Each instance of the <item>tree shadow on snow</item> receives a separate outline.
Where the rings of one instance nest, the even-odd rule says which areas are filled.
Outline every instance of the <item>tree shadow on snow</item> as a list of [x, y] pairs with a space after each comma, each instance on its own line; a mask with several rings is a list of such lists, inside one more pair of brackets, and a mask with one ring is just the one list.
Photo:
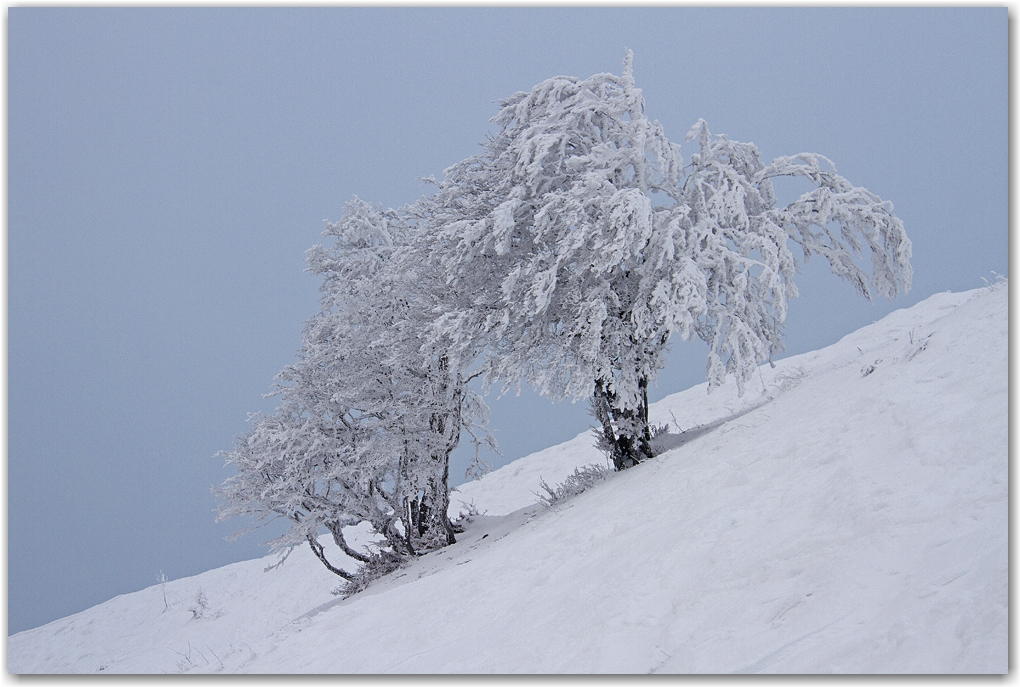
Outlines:
[[774, 400], [773, 398], [767, 398], [759, 403], [749, 406], [731, 415], [700, 425], [690, 428], [679, 433], [663, 432], [653, 437], [649, 443], [655, 457], [684, 445], [715, 430], [725, 424], [757, 409]]

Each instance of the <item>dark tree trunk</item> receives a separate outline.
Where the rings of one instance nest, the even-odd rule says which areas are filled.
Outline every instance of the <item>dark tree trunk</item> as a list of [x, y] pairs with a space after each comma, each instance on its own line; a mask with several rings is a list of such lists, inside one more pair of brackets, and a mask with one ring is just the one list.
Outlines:
[[650, 444], [651, 434], [648, 422], [648, 397], [647, 393], [648, 379], [642, 378], [638, 381], [641, 396], [639, 406], [636, 410], [618, 408], [616, 394], [608, 390], [608, 384], [602, 380], [596, 381], [592, 405], [593, 413], [602, 426], [602, 434], [598, 446], [608, 453], [617, 471], [631, 467], [653, 456]]
[[425, 551], [456, 543], [453, 526], [448, 517], [449, 497], [447, 485], [448, 469], [443, 474], [443, 480], [430, 479], [427, 487], [423, 489], [418, 498], [410, 501], [410, 516], [413, 542], [417, 551]]
[[447, 484], [449, 455], [443, 457], [444, 467], [441, 479], [430, 478], [425, 488], [420, 490], [416, 498], [409, 499], [408, 506], [410, 543], [415, 553], [422, 553], [456, 543], [454, 528], [448, 517], [449, 497]]
[[461, 427], [460, 408], [463, 391], [459, 384], [448, 379], [448, 360], [444, 356], [438, 361], [439, 377], [444, 380], [437, 391], [440, 398], [452, 393], [452, 401], [448, 407], [450, 411], [433, 413], [429, 418], [430, 450], [427, 458], [428, 464], [426, 484], [408, 497], [408, 515], [411, 545], [415, 551], [421, 553], [455, 543], [455, 529], [448, 516], [449, 504], [449, 489], [448, 485], [450, 453], [458, 446]]

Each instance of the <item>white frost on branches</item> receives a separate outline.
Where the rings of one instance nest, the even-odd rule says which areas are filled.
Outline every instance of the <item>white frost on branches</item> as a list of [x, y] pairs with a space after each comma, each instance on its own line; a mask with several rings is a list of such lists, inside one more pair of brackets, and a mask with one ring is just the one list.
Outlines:
[[[429, 201], [425, 229], [433, 260], [444, 265], [449, 284], [474, 295], [473, 300], [439, 313], [431, 332], [452, 342], [454, 350], [486, 349], [485, 383], [501, 382], [504, 391], [530, 382], [545, 396], [576, 399], [590, 396], [610, 444], [628, 436], [635, 442], [647, 441], [647, 385], [664, 365], [668, 342], [697, 335], [709, 344], [708, 377], [714, 387], [732, 373], [741, 386], [756, 367], [782, 349], [781, 333], [789, 299], [795, 296], [796, 259], [787, 244], [799, 243], [806, 258], [817, 252], [828, 259], [833, 271], [869, 299], [873, 289], [887, 298], [910, 285], [910, 243], [889, 204], [820, 165], [824, 158], [810, 153], [762, 164], [756, 146], [712, 135], [702, 120], [694, 126], [687, 140], [697, 140], [700, 150], [684, 168], [679, 146], [669, 141], [658, 122], [648, 119], [640, 89], [635, 87], [629, 51], [623, 77], [602, 73], [584, 80], [558, 76], [504, 100], [494, 120], [500, 130], [486, 142], [483, 153], [450, 167]], [[770, 179], [790, 175], [808, 178], [817, 188], [787, 207], [777, 207]], [[871, 276], [856, 263], [865, 245], [870, 250]]]
[[[488, 408], [466, 385], [475, 376], [506, 391], [528, 383], [550, 398], [588, 398], [600, 426], [599, 443], [619, 470], [652, 456], [647, 387], [664, 366], [670, 342], [698, 336], [709, 345], [707, 369], [710, 390], [733, 374], [740, 390], [756, 368], [782, 350], [782, 331], [799, 264], [790, 246], [799, 246], [804, 260], [818, 254], [861, 295], [891, 297], [911, 286], [910, 243], [890, 204], [837, 174], [831, 161], [810, 152], [762, 163], [757, 147], [712, 134], [700, 119], [686, 136], [698, 146], [688, 165], [657, 121], [648, 118], [628, 50], [622, 76], [554, 77], [503, 101], [482, 152], [447, 169], [432, 195], [395, 211], [353, 199], [339, 222], [326, 225], [333, 247], [316, 246], [307, 253], [311, 272], [323, 277], [321, 311], [307, 323], [298, 362], [281, 371], [277, 412], [252, 418], [252, 430], [226, 457], [238, 472], [218, 491], [227, 501], [220, 516], [286, 517], [293, 524], [274, 544], [282, 552], [306, 541], [329, 568], [361, 585], [365, 572], [391, 569], [401, 557], [454, 542], [454, 529], [447, 517], [449, 456], [465, 431], [477, 447], [471, 475], [485, 471], [478, 449], [495, 444], [484, 427]], [[364, 564], [360, 577], [330, 564], [316, 538], [324, 529], [351, 558]], [[378, 551], [351, 551], [342, 530], [366, 521], [381, 538]], [[791, 204], [778, 206], [772, 179], [801, 176], [814, 187]]]
[[[436, 296], [429, 290], [430, 268], [412, 263], [407, 250], [417, 219], [407, 211], [380, 210], [356, 198], [347, 205], [342, 221], [328, 225], [325, 234], [336, 239], [333, 248], [314, 247], [307, 253], [311, 272], [323, 276], [321, 311], [307, 322], [298, 362], [285, 368], [278, 377], [279, 408], [271, 415], [252, 418], [252, 430], [226, 457], [237, 473], [218, 490], [226, 502], [220, 518], [247, 514], [262, 520], [283, 516], [292, 522], [289, 531], [271, 543], [280, 553], [307, 542], [327, 567], [350, 580], [354, 574], [327, 561], [316, 537], [324, 528], [348, 556], [376, 567], [380, 558], [394, 566], [398, 558], [452, 543], [455, 535], [447, 516], [449, 457], [465, 429], [478, 444], [495, 445], [484, 427], [488, 409], [441, 353], [423, 345], [420, 335]], [[381, 549], [373, 554], [349, 550], [342, 529], [366, 521], [382, 538]]]

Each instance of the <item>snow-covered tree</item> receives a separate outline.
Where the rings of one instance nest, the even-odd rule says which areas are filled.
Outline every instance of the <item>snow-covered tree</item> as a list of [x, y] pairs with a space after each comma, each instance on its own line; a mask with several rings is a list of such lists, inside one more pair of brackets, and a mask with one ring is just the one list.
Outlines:
[[[833, 164], [823, 156], [807, 153], [762, 163], [756, 146], [711, 134], [702, 119], [688, 133], [688, 141], [697, 138], [700, 150], [694, 156], [676, 205], [684, 233], [699, 246], [700, 262], [706, 277], [706, 311], [696, 325], [697, 334], [710, 346], [708, 372], [710, 388], [723, 382], [727, 374], [734, 374], [742, 394], [744, 382], [760, 364], [782, 349], [781, 327], [786, 315], [788, 299], [797, 295], [794, 277], [796, 265], [786, 243], [791, 241], [800, 246], [805, 260], [816, 253], [826, 258], [834, 275], [850, 282], [859, 294], [871, 300], [872, 289], [887, 299], [909, 289], [912, 276], [910, 243], [901, 221], [892, 213], [892, 205], [838, 175]], [[783, 176], [804, 177], [816, 187], [785, 207], [777, 207], [772, 179]], [[857, 263], [865, 245], [871, 261], [871, 275]]]
[[[402, 556], [424, 552], [454, 542], [454, 530], [447, 514], [449, 457], [465, 429], [478, 444], [493, 441], [482, 427], [488, 410], [442, 355], [423, 348], [420, 335], [430, 311], [429, 266], [416, 265], [405, 250], [417, 219], [407, 211], [379, 210], [357, 199], [347, 205], [342, 221], [328, 225], [325, 234], [337, 239], [333, 248], [317, 246], [309, 251], [310, 271], [323, 276], [321, 311], [306, 324], [298, 362], [281, 371], [277, 392], [283, 400], [274, 415], [253, 417], [253, 430], [226, 456], [237, 472], [217, 492], [227, 501], [220, 517], [246, 514], [262, 519], [285, 516], [292, 523], [288, 532], [272, 543], [281, 552], [307, 541], [328, 569], [350, 580], [354, 574], [328, 561], [317, 537], [324, 528], [347, 555], [379, 572], [392, 568]], [[374, 553], [349, 550], [342, 529], [366, 521], [383, 539]]]
[[462, 357], [452, 365], [441, 340], [424, 341], [422, 335], [434, 312], [450, 299], [439, 266], [422, 260], [414, 245], [420, 219], [415, 204], [397, 211], [377, 209], [357, 199], [347, 205], [343, 221], [328, 226], [326, 233], [337, 240], [331, 250], [317, 246], [309, 252], [310, 271], [323, 276], [323, 312], [340, 318], [345, 326], [372, 333], [366, 349], [372, 365], [385, 372], [385, 378], [374, 372], [368, 379], [348, 376], [349, 396], [362, 411], [387, 420], [387, 436], [400, 438], [400, 487], [412, 551], [427, 550], [455, 542], [454, 531], [448, 517], [450, 456], [465, 431], [476, 446], [475, 459], [468, 469], [475, 472], [484, 471], [479, 450], [483, 445], [495, 449], [494, 437], [483, 427], [489, 411], [480, 397], [468, 388], [467, 366], [471, 362]]
[[665, 364], [660, 351], [673, 323], [669, 313], [648, 310], [666, 302], [643, 292], [656, 286], [643, 278], [646, 262], [665, 259], [651, 253], [649, 241], [669, 210], [653, 208], [652, 197], [677, 187], [682, 170], [679, 149], [667, 140], [660, 126], [645, 116], [643, 99], [634, 84], [628, 60], [623, 78], [604, 73], [583, 81], [570, 77], [556, 77], [504, 101], [496, 120], [500, 131], [488, 142], [483, 153], [448, 169], [431, 200], [430, 227], [437, 259], [445, 264], [451, 284], [475, 295], [468, 307], [454, 308], [439, 318], [434, 330], [469, 348], [482, 339], [489, 352], [485, 382], [502, 381], [505, 389], [530, 381], [544, 394], [559, 398], [592, 396], [607, 436], [612, 435], [618, 467], [633, 463], [641, 452], [647, 453], [647, 379]]
[[[350, 549], [343, 534], [344, 528], [367, 520], [399, 552], [403, 546], [403, 537], [395, 525], [395, 518], [386, 493], [376, 491], [386, 474], [375, 474], [359, 462], [356, 450], [361, 429], [356, 415], [341, 407], [335, 408], [333, 414], [288, 392], [275, 414], [253, 416], [250, 434], [238, 440], [233, 450], [224, 454], [236, 473], [215, 491], [226, 503], [220, 507], [220, 519], [244, 515], [254, 518], [257, 526], [278, 518], [290, 520], [290, 528], [281, 536], [271, 541], [272, 551], [284, 555], [292, 548], [307, 542], [326, 567], [348, 580], [353, 580], [355, 571], [342, 568], [327, 559], [318, 538], [324, 528], [331, 533], [335, 542], [347, 555], [362, 563], [369, 563], [372, 557], [367, 552]], [[315, 410], [306, 410], [306, 403]]]
[[[502, 382], [504, 391], [527, 382], [551, 398], [589, 398], [604, 435], [601, 443], [620, 470], [650, 456], [647, 389], [664, 363], [669, 340], [697, 335], [709, 343], [709, 381], [716, 386], [731, 372], [741, 385], [755, 367], [781, 349], [781, 331], [789, 297], [795, 296], [796, 261], [787, 243], [799, 243], [806, 257], [816, 252], [826, 257], [837, 275], [850, 280], [861, 294], [870, 297], [869, 283], [885, 297], [910, 284], [909, 242], [888, 204], [820, 166], [821, 156], [803, 155], [761, 164], [756, 147], [711, 135], [702, 122], [695, 128], [701, 150], [685, 170], [679, 146], [669, 141], [658, 122], [649, 120], [632, 72], [632, 55], [628, 50], [623, 77], [602, 73], [584, 80], [557, 76], [503, 101], [495, 121], [499, 128], [478, 155], [449, 168], [424, 206], [426, 248], [446, 268], [448, 285], [474, 297], [439, 314], [431, 332], [451, 342], [453, 352], [486, 349], [485, 382]], [[777, 208], [770, 179], [780, 175], [801, 175], [817, 188], [786, 208]], [[855, 263], [863, 242], [872, 250], [871, 278]]]

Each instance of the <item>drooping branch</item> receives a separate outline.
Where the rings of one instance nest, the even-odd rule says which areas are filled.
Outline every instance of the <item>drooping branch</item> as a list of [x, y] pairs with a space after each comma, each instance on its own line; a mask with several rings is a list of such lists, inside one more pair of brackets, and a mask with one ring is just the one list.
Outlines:
[[309, 534], [307, 540], [313, 552], [326, 568], [335, 574], [349, 581], [355, 581], [354, 575], [334, 566], [329, 562], [324, 553], [324, 548], [313, 535]]
[[372, 559], [367, 555], [356, 551], [349, 546], [343, 534], [342, 528], [337, 523], [333, 523], [329, 528], [335, 543], [346, 555], [362, 563], [367, 563]]

